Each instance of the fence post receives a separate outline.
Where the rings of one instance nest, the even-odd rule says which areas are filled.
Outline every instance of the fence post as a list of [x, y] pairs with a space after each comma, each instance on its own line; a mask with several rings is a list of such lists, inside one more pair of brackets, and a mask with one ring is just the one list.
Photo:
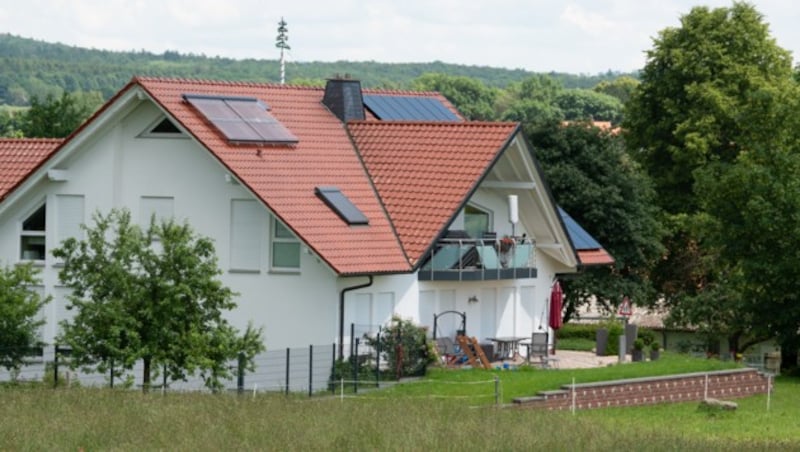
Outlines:
[[286, 381], [285, 393], [288, 397], [289, 392], [290, 376], [290, 348], [287, 347], [286, 352], [286, 368], [285, 373], [286, 373], [285, 377]]
[[54, 388], [58, 388], [58, 367], [59, 347], [57, 343], [56, 343], [54, 347], [55, 347], [54, 352]]
[[313, 345], [309, 345], [309, 388], [308, 393], [309, 397], [312, 397], [313, 389]]
[[111, 359], [110, 360], [110, 388], [112, 388], [113, 390], [114, 384], [114, 362], [113, 358]]
[[381, 342], [381, 326], [378, 326], [378, 332], [376, 338], [376, 368], [375, 372], [376, 380], [376, 388], [380, 388], [380, 364]]
[[355, 348], [355, 354], [351, 357], [351, 361], [353, 364], [353, 372], [354, 390], [354, 394], [357, 393], [358, 389], [359, 366], [358, 350], [359, 344], [359, 340], [357, 337], [354, 342]]
[[499, 379], [497, 375], [494, 376], [495, 390], [495, 405], [498, 406], [499, 404]]
[[240, 395], [244, 392], [245, 384], [245, 380], [244, 376], [245, 372], [245, 355], [241, 351], [238, 355], [237, 378], [237, 391]]
[[352, 360], [352, 358], [354, 354], [354, 348], [355, 328], [355, 324], [351, 322], [350, 335], [350, 356]]
[[163, 366], [162, 390], [162, 395], [165, 395], [167, 386], [167, 365], [166, 362]]
[[336, 357], [336, 345], [335, 341], [332, 345], [332, 360], [330, 376], [330, 389], [332, 394], [335, 394], [335, 381]]

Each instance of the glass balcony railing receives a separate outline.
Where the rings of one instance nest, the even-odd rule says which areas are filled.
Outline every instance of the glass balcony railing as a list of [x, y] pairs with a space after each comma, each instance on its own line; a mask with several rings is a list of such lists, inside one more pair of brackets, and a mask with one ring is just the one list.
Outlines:
[[535, 263], [535, 244], [528, 238], [506, 238], [500, 239], [447, 238], [440, 240], [427, 256], [418, 274], [418, 280], [445, 280], [450, 281], [504, 279], [535, 278], [537, 274]]

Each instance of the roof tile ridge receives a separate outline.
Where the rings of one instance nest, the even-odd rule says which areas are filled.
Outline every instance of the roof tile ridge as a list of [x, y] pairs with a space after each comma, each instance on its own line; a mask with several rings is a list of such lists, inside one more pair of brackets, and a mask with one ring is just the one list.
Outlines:
[[[259, 87], [282, 88], [289, 87], [295, 89], [300, 88], [299, 86], [287, 85], [282, 85], [276, 82], [258, 81], [237, 81], [218, 79], [211, 79], [184, 77], [167, 77], [135, 76], [132, 78], [136, 82], [165, 83], [178, 84], [190, 84], [213, 85], [217, 85], [237, 87]], [[321, 89], [318, 87], [308, 87], [314, 89]]]
[[440, 121], [430, 120], [426, 121], [416, 120], [409, 121], [397, 120], [382, 120], [378, 121], [372, 120], [350, 120], [347, 125], [368, 125], [376, 127], [403, 126], [428, 126], [472, 128], [476, 127], [497, 128], [514, 128], [519, 126], [520, 122], [508, 121]]
[[365, 94], [382, 95], [408, 95], [422, 97], [437, 97], [441, 95], [441, 93], [434, 91], [417, 91], [413, 90], [393, 89], [365, 88], [361, 92]]
[[31, 143], [60, 143], [64, 141], [64, 138], [38, 137], [20, 137], [22, 138], [14, 137], [0, 137], [0, 142], [8, 142]]

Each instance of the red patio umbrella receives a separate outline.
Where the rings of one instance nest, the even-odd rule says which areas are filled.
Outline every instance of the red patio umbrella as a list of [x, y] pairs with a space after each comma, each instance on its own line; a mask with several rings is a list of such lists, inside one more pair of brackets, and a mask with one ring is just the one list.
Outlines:
[[[557, 279], [551, 289], [549, 316], [549, 326], [554, 330], [560, 329], [563, 324], [562, 316], [563, 298], [563, 292], [559, 282]], [[554, 334], [553, 343], [553, 349], [552, 353], [555, 354], [555, 349], [556, 339]]]

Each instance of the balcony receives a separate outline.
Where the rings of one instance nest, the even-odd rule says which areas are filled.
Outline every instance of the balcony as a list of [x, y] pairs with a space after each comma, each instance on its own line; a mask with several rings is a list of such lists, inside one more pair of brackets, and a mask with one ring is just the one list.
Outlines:
[[418, 280], [423, 281], [474, 281], [508, 279], [536, 278], [537, 274], [534, 243], [529, 239], [513, 239], [505, 238], [499, 241], [494, 239], [480, 239], [447, 237], [441, 240], [433, 248], [418, 273]]

